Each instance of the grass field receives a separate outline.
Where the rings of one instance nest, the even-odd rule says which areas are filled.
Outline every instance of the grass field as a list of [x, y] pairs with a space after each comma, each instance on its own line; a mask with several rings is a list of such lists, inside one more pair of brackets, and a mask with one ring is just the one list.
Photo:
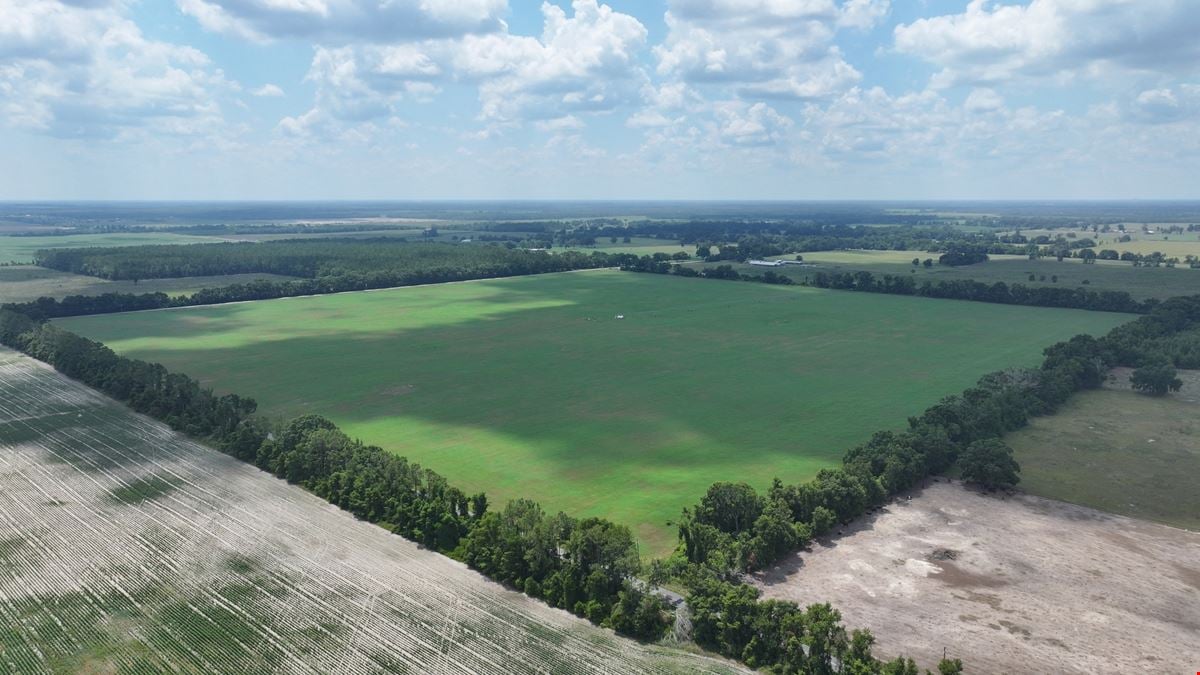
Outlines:
[[42, 296], [60, 298], [70, 295], [100, 295], [106, 293], [130, 293], [137, 294], [161, 292], [174, 296], [189, 295], [201, 289], [249, 282], [260, 279], [283, 281], [295, 278], [270, 274], [243, 274], [205, 277], [189, 277], [141, 280], [137, 283], [130, 281], [113, 281], [27, 265], [0, 267], [0, 303], [32, 301]]
[[34, 253], [40, 249], [89, 247], [102, 247], [171, 244], [209, 243], [224, 240], [219, 238], [183, 235], [161, 232], [150, 233], [125, 233], [46, 236], [0, 236], [0, 263], [31, 263], [34, 259]]
[[21, 355], [0, 348], [0, 672], [27, 675], [54, 673], [372, 674], [377, 673], [714, 673], [742, 671], [727, 662], [660, 646], [635, 643], [489, 581], [460, 564], [339, 511], [314, 496], [243, 463], [188, 440]]
[[1200, 371], [1180, 371], [1185, 384], [1182, 391], [1159, 399], [1135, 393], [1128, 389], [1128, 370], [1119, 369], [1104, 389], [1080, 393], [1053, 416], [1036, 419], [1029, 427], [1007, 437], [1022, 468], [1021, 488], [1034, 494], [1194, 530], [1200, 530], [1200, 495], [1195, 482], [1200, 470]]
[[325, 413], [355, 435], [422, 462], [469, 491], [484, 490], [497, 502], [524, 495], [576, 515], [602, 515], [635, 527], [647, 554], [662, 554], [673, 546], [676, 532], [666, 524], [716, 480], [742, 480], [765, 489], [774, 477], [796, 482], [838, 462], [845, 450], [882, 428], [896, 427], [946, 394], [956, 393], [993, 369], [1038, 363], [1042, 347], [1081, 332], [1101, 333], [1129, 318], [1122, 315], [1005, 306], [602, 271], [573, 273], [64, 320], [60, 325], [108, 344], [121, 353], [163, 363], [220, 389], [254, 396], [269, 414]]
[[[804, 261], [814, 263], [811, 267], [790, 266], [781, 268], [765, 268], [747, 265], [735, 265], [739, 272], [746, 274], [762, 274], [766, 269], [801, 280], [819, 271], [842, 272], [869, 271], [877, 275], [885, 274], [910, 276], [918, 281], [961, 280], [969, 279], [987, 283], [1002, 281], [1008, 284], [1018, 283], [1028, 286], [1083, 288], [1095, 290], [1124, 290], [1137, 299], [1155, 298], [1164, 299], [1180, 295], [1200, 293], [1200, 271], [1182, 266], [1175, 268], [1133, 267], [1131, 263], [1102, 261], [1084, 266], [1081, 260], [1070, 259], [1059, 262], [1053, 259], [1028, 260], [1025, 256], [993, 256], [988, 262], [959, 267], [936, 265], [937, 254], [913, 251], [846, 251], [803, 253]], [[930, 268], [911, 265], [912, 258], [932, 258], [936, 263]], [[722, 263], [695, 263], [697, 270]], [[1035, 280], [1028, 280], [1031, 273]]]

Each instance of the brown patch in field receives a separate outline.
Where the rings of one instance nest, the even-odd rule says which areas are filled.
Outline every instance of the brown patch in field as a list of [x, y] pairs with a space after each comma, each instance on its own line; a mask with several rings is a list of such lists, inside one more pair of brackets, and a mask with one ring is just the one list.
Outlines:
[[936, 578], [951, 587], [958, 588], [976, 587], [991, 588], [1004, 587], [1008, 582], [990, 575], [971, 572], [960, 567], [948, 561], [940, 561], [936, 563], [941, 569], [941, 573]]
[[1200, 590], [1200, 569], [1195, 568], [1176, 563], [1175, 562], [1174, 567], [1176, 572], [1181, 580], [1196, 590]]

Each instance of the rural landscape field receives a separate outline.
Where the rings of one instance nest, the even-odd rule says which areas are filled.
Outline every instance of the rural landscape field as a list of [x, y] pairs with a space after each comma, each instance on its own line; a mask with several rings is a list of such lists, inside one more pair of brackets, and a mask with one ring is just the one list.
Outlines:
[[[17, 350], [4, 355], [5, 561], [13, 571], [0, 584], [6, 622], [0, 657], [15, 672], [139, 671], [294, 672], [733, 672], [740, 668], [835, 672], [837, 662], [874, 672], [1109, 672], [1186, 663], [1194, 631], [1195, 459], [1191, 416], [1200, 365], [1200, 309], [1188, 293], [1197, 271], [1172, 257], [1093, 261], [1064, 236], [1040, 235], [1042, 244], [1004, 241], [1011, 216], [861, 207], [864, 225], [816, 225], [775, 212], [764, 224], [730, 224], [718, 218], [587, 218], [531, 223], [504, 220], [506, 205], [482, 222], [433, 217], [424, 228], [338, 218], [339, 204], [311, 223], [254, 222], [175, 226], [237, 240], [145, 245], [136, 231], [126, 245], [38, 249], [31, 263], [0, 268], [0, 341]], [[1121, 579], [1104, 602], [1081, 591], [1078, 576]], [[1067, 616], [1090, 616], [1087, 630], [1065, 630]], [[1129, 626], [1138, 648], [1113, 635], [1113, 625]], [[1082, 206], [1097, 221], [1129, 217]]]
[[770, 675], [1200, 675], [1200, 4], [1194, 0], [544, 0], [0, 0], [0, 418], [0, 675], [566, 674], [759, 673]]
[[732, 664], [629, 643], [481, 578], [461, 565], [352, 518], [315, 498], [133, 413], [23, 355], [0, 348], [0, 559], [4, 564], [0, 585], [0, 662], [6, 672], [306, 672], [310, 673], [439, 672], [737, 672]]
[[218, 391], [251, 394], [264, 412], [285, 417], [316, 411], [338, 422], [348, 433], [418, 461], [470, 491], [486, 490], [498, 502], [533, 494], [549, 509], [604, 517], [634, 527], [647, 555], [664, 556], [674, 548], [675, 530], [669, 524], [711, 484], [734, 475], [764, 491], [775, 477], [796, 483], [838, 464], [843, 450], [866, 440], [872, 430], [903, 427], [907, 416], [970, 384], [986, 371], [1036, 364], [1041, 347], [1079, 333], [1101, 334], [1131, 317], [1113, 313], [982, 306], [974, 303], [847, 294], [795, 287], [713, 283], [697, 298], [695, 281], [601, 270], [535, 277], [60, 320], [64, 328], [105, 343], [120, 353], [194, 375]]

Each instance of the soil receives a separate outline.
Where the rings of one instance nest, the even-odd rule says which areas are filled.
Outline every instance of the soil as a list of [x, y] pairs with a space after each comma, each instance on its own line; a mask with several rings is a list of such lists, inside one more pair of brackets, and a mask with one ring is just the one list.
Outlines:
[[933, 668], [944, 653], [963, 660], [969, 673], [1192, 673], [1200, 669], [1200, 534], [1028, 495], [987, 495], [941, 479], [908, 500], [902, 499], [844, 529], [845, 534], [794, 556], [755, 579], [767, 598], [790, 599], [802, 604], [831, 602], [850, 627], [868, 627], [877, 639], [877, 653], [883, 656], [908, 655], [925, 668]]

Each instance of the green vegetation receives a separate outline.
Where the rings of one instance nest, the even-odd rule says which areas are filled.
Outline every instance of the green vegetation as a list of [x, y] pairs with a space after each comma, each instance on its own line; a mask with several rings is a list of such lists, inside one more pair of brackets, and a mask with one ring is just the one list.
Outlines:
[[959, 460], [959, 467], [963, 478], [969, 482], [975, 483], [989, 491], [1011, 487], [1019, 483], [1019, 464], [1014, 460], [1012, 448], [999, 439], [991, 438], [974, 442], [965, 450]]
[[202, 289], [220, 287], [235, 284], [246, 284], [259, 280], [282, 282], [292, 279], [285, 276], [259, 273], [216, 276], [141, 280], [136, 283], [132, 281], [112, 281], [27, 265], [15, 266], [0, 266], [0, 302], [27, 302], [42, 297], [62, 298], [71, 295], [84, 295], [93, 296], [108, 293], [164, 293], [173, 297], [190, 295]]
[[634, 527], [646, 554], [663, 554], [675, 546], [672, 522], [713, 483], [734, 477], [764, 490], [776, 476], [797, 482], [838, 463], [843, 453], [878, 428], [896, 428], [947, 393], [962, 390], [988, 370], [1036, 364], [1042, 346], [1081, 332], [1098, 334], [1128, 319], [1125, 315], [1006, 306], [751, 284], [730, 284], [615, 272], [586, 272], [374, 292], [62, 320], [59, 325], [110, 345], [117, 352], [162, 363], [224, 391], [254, 396], [264, 412], [286, 416], [320, 411], [349, 433], [432, 467], [467, 492], [486, 491], [494, 504], [516, 497], [536, 497], [549, 511], [566, 510], [576, 516], [601, 515]]
[[[606, 253], [624, 253], [642, 256], [660, 253], [672, 255], [682, 251], [690, 255], [695, 255], [696, 246], [691, 244], [686, 245], [667, 239], [644, 237], [630, 237], [628, 243], [622, 238], [612, 237], [608, 239], [598, 238], [595, 246], [581, 246], [563, 247], [569, 250], [576, 250], [584, 252], [593, 251], [600, 251]], [[614, 242], [610, 239], [618, 239]]]
[[1130, 380], [1132, 388], [1137, 391], [1155, 396], [1163, 396], [1170, 392], [1179, 392], [1183, 384], [1182, 380], [1178, 377], [1175, 367], [1169, 362], [1164, 362], [1149, 364], [1136, 369], [1131, 375]]
[[34, 261], [36, 251], [46, 249], [94, 247], [117, 247], [164, 244], [190, 244], [220, 241], [211, 237], [190, 236], [163, 232], [139, 232], [127, 233], [33, 236], [0, 236], [0, 263], [30, 263]]
[[[645, 646], [621, 639], [503, 590], [447, 558], [398, 539], [255, 469], [173, 433], [24, 356], [0, 348], [0, 427], [34, 425], [32, 442], [0, 443], [6, 465], [22, 467], [0, 489], [0, 520], [7, 530], [0, 540], [0, 673], [74, 673], [473, 672], [596, 671], [602, 667], [621, 672], [729, 672], [730, 665], [665, 646]], [[83, 340], [44, 326], [61, 348], [53, 360], [117, 382], [129, 365], [79, 348]], [[156, 395], [142, 392], [136, 398], [161, 405], [154, 414], [172, 417], [169, 386]], [[613, 542], [581, 534], [573, 538], [581, 548]], [[154, 503], [145, 498], [167, 484], [171, 492]], [[0, 312], [0, 334], [13, 325], [11, 314]], [[146, 474], [147, 463], [170, 468], [160, 475]], [[625, 558], [637, 563], [631, 544], [623, 549]], [[68, 496], [68, 501], [44, 500], [50, 494]], [[404, 492], [384, 489], [387, 499]]]
[[1102, 389], [1080, 393], [1053, 416], [1034, 420], [1029, 427], [1006, 437], [1022, 467], [1022, 489], [1038, 495], [1195, 530], [1200, 528], [1200, 491], [1196, 490], [1195, 477], [1200, 475], [1200, 449], [1195, 441], [1200, 435], [1200, 371], [1180, 371], [1184, 384], [1181, 392], [1157, 398], [1133, 392], [1128, 387], [1128, 369], [1120, 369]]
[[138, 504], [145, 501], [152, 500], [170, 493], [178, 487], [178, 480], [168, 476], [152, 476], [133, 480], [128, 484], [110, 491], [109, 498], [113, 502], [123, 504]]
[[[766, 268], [734, 263], [735, 270], [742, 274], [762, 274], [769, 270], [801, 282], [819, 272], [851, 272], [866, 271], [878, 276], [886, 275], [909, 276], [919, 283], [924, 282], [972, 280], [990, 284], [998, 282], [1036, 287], [1066, 288], [1083, 288], [1095, 291], [1125, 291], [1138, 300], [1153, 298], [1159, 299], [1200, 293], [1200, 271], [1182, 266], [1175, 268], [1134, 267], [1130, 262], [1102, 261], [1086, 265], [1079, 259], [1069, 259], [1059, 262], [1052, 258], [1033, 260], [1020, 256], [993, 255], [990, 261], [967, 266], [953, 267], [937, 264], [938, 255], [919, 251], [828, 251], [802, 254], [805, 262], [816, 263], [811, 266], [788, 266], [776, 268]], [[700, 270], [730, 263], [697, 263], [687, 265]], [[933, 260], [932, 266], [912, 265], [914, 257], [922, 261], [928, 258]]]

